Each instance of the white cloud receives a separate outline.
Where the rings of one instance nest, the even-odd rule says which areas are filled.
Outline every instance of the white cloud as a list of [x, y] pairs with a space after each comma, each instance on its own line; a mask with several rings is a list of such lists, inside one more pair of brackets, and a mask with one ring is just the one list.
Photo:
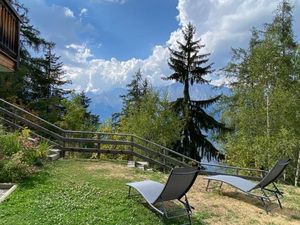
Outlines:
[[[126, 61], [121, 61], [114, 58], [109, 60], [89, 58], [93, 56], [91, 50], [84, 44], [79, 45], [71, 44], [67, 46], [66, 52], [66, 56], [73, 61], [82, 64], [74, 67], [70, 66], [66, 68], [67, 74], [73, 81], [74, 87], [90, 91], [100, 91], [108, 89], [112, 87], [124, 87], [129, 81], [136, 71], [140, 68], [154, 86], [168, 84], [160, 78], [172, 74], [167, 63], [169, 57], [168, 46], [175, 47], [176, 41], [182, 39], [181, 27], [191, 22], [196, 26], [198, 36], [206, 46], [202, 51], [211, 53], [210, 62], [215, 62], [214, 69], [217, 70], [225, 66], [230, 58], [230, 47], [246, 47], [250, 37], [250, 30], [253, 26], [257, 27], [266, 22], [271, 22], [272, 14], [280, 0], [201, 0], [179, 0], [177, 8], [179, 28], [170, 34], [170, 38], [166, 41], [165, 45], [158, 45], [154, 47], [151, 55], [145, 59], [139, 59], [133, 58]], [[220, 85], [228, 81], [224, 78], [213, 74], [207, 78], [212, 80], [214, 85]], [[120, 3], [123, 1], [117, 0], [93, 0], [93, 2], [105, 2]]]
[[86, 63], [88, 58], [92, 57], [93, 55], [92, 53], [91, 55], [91, 50], [88, 48], [87, 48], [86, 44], [79, 45], [75, 44], [71, 44], [66, 46], [66, 49], [68, 49], [71, 51], [67, 51], [65, 52], [67, 57], [73, 61], [77, 63]]
[[74, 16], [75, 18], [74, 13], [70, 8], [66, 7], [64, 9], [64, 14], [67, 18], [68, 17], [74, 18]]
[[126, 61], [120, 61], [112, 57], [110, 60], [96, 59], [86, 60], [92, 56], [90, 49], [84, 44], [81, 45], [71, 44], [66, 46], [65, 57], [67, 57], [75, 63], [80, 63], [80, 65], [74, 66], [65, 65], [64, 69], [67, 73], [68, 78], [73, 81], [73, 87], [77, 90], [94, 91], [102, 91], [110, 89], [113, 86], [124, 87], [139, 68], [140, 68], [149, 81], [155, 85], [161, 84], [161, 78], [170, 72], [167, 64], [168, 52], [167, 48], [161, 46], [157, 46], [153, 49], [153, 53], [149, 58], [144, 60], [133, 58]]
[[80, 11], [79, 16], [87, 16], [88, 12], [88, 9], [84, 8], [83, 7]]
[[[276, 8], [280, 0], [211, 0], [204, 1], [183, 0], [179, 0], [177, 8], [179, 12], [177, 17], [179, 24], [183, 26], [190, 22], [196, 27], [198, 36], [206, 47], [202, 51], [211, 53], [211, 61], [215, 63], [215, 69], [220, 69], [227, 63], [230, 58], [230, 51], [231, 47], [246, 47], [250, 37], [250, 29], [253, 27], [260, 27], [263, 23], [271, 21], [272, 13]], [[227, 82], [224, 77], [218, 77], [214, 74], [207, 79], [212, 79], [212, 83], [217, 85]], [[173, 32], [169, 41], [169, 44], [173, 45], [180, 35], [182, 31], [178, 30]]]

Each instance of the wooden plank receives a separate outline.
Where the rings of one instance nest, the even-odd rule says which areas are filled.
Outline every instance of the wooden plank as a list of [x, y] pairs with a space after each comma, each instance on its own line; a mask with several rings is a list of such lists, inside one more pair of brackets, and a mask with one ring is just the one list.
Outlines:
[[59, 140], [64, 140], [64, 137], [61, 136], [45, 128], [30, 121], [5, 109], [1, 107], [0, 108], [0, 112], [1, 112], [7, 115], [13, 119], [17, 119], [29, 126], [29, 128], [31, 127], [38, 130], [39, 131], [41, 131]]
[[172, 167], [164, 164], [160, 162], [150, 158], [146, 156], [140, 154], [136, 152], [132, 152], [134, 156], [135, 156], [141, 159], [148, 161], [152, 163], [160, 166], [165, 168], [172, 169]]
[[6, 107], [4, 108], [12, 107], [14, 110], [19, 111], [27, 115], [28, 116], [32, 117], [37, 120], [46, 124], [62, 133], [65, 131], [61, 128], [52, 124], [45, 120], [25, 110], [4, 100], [2, 99], [0, 99], [0, 102], [5, 105], [4, 106], [3, 108]]
[[131, 143], [130, 141], [116, 140], [101, 140], [97, 139], [81, 138], [64, 138], [64, 141], [70, 143], [91, 143], [111, 145], [131, 145]]
[[150, 149], [146, 147], [136, 143], [133, 143], [133, 146], [139, 149], [150, 153], [155, 155], [159, 157], [162, 157], [167, 160], [172, 162], [177, 165], [187, 167], [191, 166], [187, 164], [172, 157]]
[[72, 147], [63, 147], [62, 149], [63, 151], [76, 152], [85, 152], [96, 153], [113, 154], [121, 154], [130, 155], [133, 153], [129, 150], [116, 150], [104, 149], [92, 148], [88, 148]]
[[0, 14], [0, 48], [1, 52], [0, 63], [0, 72], [12, 72], [16, 71], [19, 65], [19, 55], [20, 41], [19, 43], [20, 35], [19, 26], [20, 22], [20, 18], [18, 14], [14, 8], [9, 1], [5, 1], [1, 0]]
[[65, 130], [63, 131], [67, 134], [87, 134], [98, 135], [113, 136], [129, 137], [133, 136], [131, 134], [119, 133], [100, 132], [88, 131], [77, 131], [69, 130]]
[[1, 65], [0, 70], [2, 72], [11, 72], [15, 71], [16, 66], [16, 62], [9, 57], [0, 50], [0, 67]]
[[199, 164], [199, 161], [196, 160], [182, 154], [175, 151], [164, 146], [160, 145], [156, 143], [143, 138], [136, 135], [132, 135], [137, 139], [140, 140], [148, 144], [150, 144], [160, 149], [165, 149], [168, 153], [172, 153], [172, 154], [176, 155], [185, 159], [193, 162]]
[[[54, 146], [56, 147], [60, 147], [61, 146], [57, 143], [40, 135], [34, 132], [35, 131], [30, 131], [31, 135], [32, 133], [34, 137], [35, 136], [48, 142]], [[13, 127], [18, 130], [22, 130], [23, 128], [23, 127], [8, 120], [7, 120], [4, 118], [0, 116], [0, 120], [4, 123], [9, 124], [9, 126]]]

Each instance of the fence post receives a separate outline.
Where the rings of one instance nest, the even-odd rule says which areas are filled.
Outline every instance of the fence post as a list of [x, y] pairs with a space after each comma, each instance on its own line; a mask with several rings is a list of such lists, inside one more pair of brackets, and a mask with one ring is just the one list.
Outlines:
[[299, 152], [297, 163], [296, 169], [295, 180], [295, 185], [297, 188], [298, 184], [298, 181], [300, 173], [300, 149]]
[[163, 159], [164, 167], [163, 168], [165, 174], [166, 172], [166, 149], [163, 148]]
[[97, 149], [98, 147], [97, 158], [101, 159], [100, 158], [101, 154], [100, 156], [101, 142], [101, 135], [99, 134], [97, 134], [97, 138], [99, 142], [98, 143]]
[[62, 144], [63, 148], [62, 155], [63, 159], [65, 156], [65, 152], [66, 142], [65, 137], [66, 139], [65, 131], [62, 136], [63, 136]]
[[131, 150], [130, 148], [131, 152], [131, 159], [133, 162], [133, 158], [134, 146], [134, 139], [133, 135], [130, 136], [131, 146]]

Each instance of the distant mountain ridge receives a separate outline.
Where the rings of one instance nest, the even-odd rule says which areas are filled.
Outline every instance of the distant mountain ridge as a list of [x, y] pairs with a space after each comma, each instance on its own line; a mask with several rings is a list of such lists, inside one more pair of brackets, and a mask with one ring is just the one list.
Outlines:
[[[113, 113], [120, 112], [122, 108], [122, 99], [119, 97], [127, 92], [126, 88], [114, 88], [108, 91], [98, 92], [87, 92], [87, 95], [92, 101], [90, 105], [90, 109], [93, 114], [101, 115], [100, 116], [101, 123], [102, 122], [110, 118]], [[190, 93], [191, 99], [198, 100], [203, 100], [211, 98], [221, 94], [228, 95], [232, 92], [228, 87], [219, 87], [207, 84], [203, 84], [201, 85], [195, 85], [190, 88]], [[183, 84], [175, 83], [170, 85], [166, 86], [155, 87], [154, 89], [160, 92], [162, 96], [166, 93], [170, 101], [174, 101], [175, 100], [183, 95]]]

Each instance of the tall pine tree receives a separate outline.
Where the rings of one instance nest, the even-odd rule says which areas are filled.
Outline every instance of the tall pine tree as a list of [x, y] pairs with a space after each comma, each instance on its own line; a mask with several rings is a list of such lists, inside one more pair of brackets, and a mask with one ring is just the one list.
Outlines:
[[99, 123], [99, 115], [94, 115], [89, 109], [91, 102], [91, 98], [88, 97], [84, 91], [82, 91], [82, 92], [78, 94], [78, 97], [82, 106], [85, 110], [85, 120], [90, 122], [87, 123], [90, 123], [91, 126], [98, 127]]
[[53, 43], [49, 43], [45, 50], [45, 54], [42, 58], [35, 58], [36, 66], [35, 72], [31, 73], [31, 79], [28, 85], [31, 90], [31, 100], [30, 104], [34, 110], [38, 111], [40, 116], [50, 122], [55, 122], [59, 120], [62, 115], [63, 109], [60, 104], [60, 101], [64, 99], [66, 95], [71, 92], [62, 88], [66, 84], [70, 82], [64, 78], [63, 64], [60, 61], [60, 57], [58, 57], [53, 53], [53, 49], [55, 45]]
[[197, 84], [204, 84], [210, 82], [203, 77], [211, 73], [212, 73], [212, 64], [204, 65], [208, 63], [208, 58], [209, 54], [199, 54], [199, 50], [205, 46], [200, 44], [200, 40], [194, 40], [194, 36], [196, 31], [194, 26], [190, 23], [183, 29], [184, 43], [178, 42], [178, 50], [170, 49], [170, 54], [171, 52], [169, 63], [170, 68], [175, 72], [164, 79], [171, 80], [184, 84], [183, 97], [177, 99], [174, 103], [174, 109], [182, 118], [184, 125], [183, 129], [181, 132], [181, 140], [176, 143], [176, 150], [195, 159], [201, 160], [205, 155], [209, 161], [213, 157], [218, 157], [219, 152], [215, 147], [208, 139], [208, 132], [212, 130], [217, 131], [225, 129], [224, 125], [216, 120], [211, 116], [206, 113], [204, 109], [217, 101], [221, 96], [206, 100], [192, 100], [190, 96], [190, 86]]
[[146, 93], [148, 89], [148, 83], [147, 79], [143, 79], [143, 76], [141, 70], [139, 69], [135, 74], [135, 75], [130, 83], [126, 85], [127, 89], [127, 93], [126, 95], [122, 95], [121, 97], [123, 100], [123, 113], [126, 114], [127, 110], [128, 107], [131, 106], [135, 107], [139, 107], [139, 103], [143, 97]]
[[113, 114], [112, 118], [114, 126], [116, 126], [120, 121], [120, 117], [123, 116], [127, 116], [130, 107], [133, 107], [138, 109], [140, 107], [140, 103], [143, 98], [147, 93], [149, 89], [149, 84], [147, 79], [144, 79], [142, 74], [141, 69], [138, 69], [130, 83], [126, 85], [127, 89], [127, 93], [125, 95], [121, 95], [122, 101], [123, 101], [123, 105], [121, 113], [117, 113]]

